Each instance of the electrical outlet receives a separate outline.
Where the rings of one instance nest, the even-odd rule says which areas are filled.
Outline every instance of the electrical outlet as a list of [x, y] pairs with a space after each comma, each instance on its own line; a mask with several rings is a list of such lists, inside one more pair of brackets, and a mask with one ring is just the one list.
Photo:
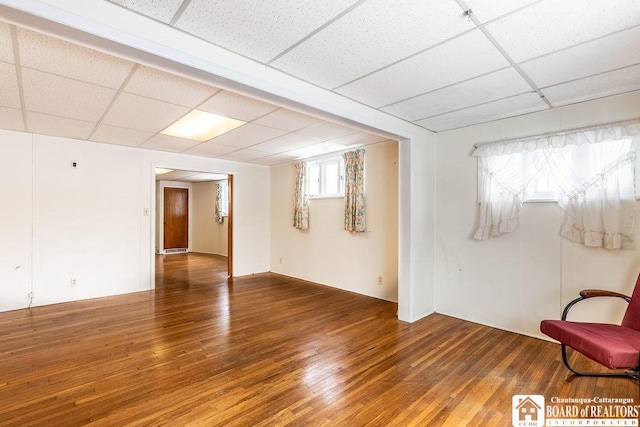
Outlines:
[[73, 278], [71, 278], [70, 282], [70, 286], [73, 287], [77, 287], [78, 285], [77, 279]]
[[29, 292], [27, 296], [29, 297], [27, 298], [33, 299], [35, 296], [33, 291]]
[[383, 284], [383, 276], [381, 275], [379, 275], [377, 280], [377, 284], [380, 286], [384, 285]]
[[283, 264], [283, 257], [280, 257], [279, 259], [279, 263], [282, 264]]

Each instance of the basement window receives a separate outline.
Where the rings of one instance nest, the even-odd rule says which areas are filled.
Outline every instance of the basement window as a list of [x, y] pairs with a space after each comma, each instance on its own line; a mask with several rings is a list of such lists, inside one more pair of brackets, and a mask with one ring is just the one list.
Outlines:
[[344, 195], [344, 162], [341, 156], [330, 157], [319, 160], [307, 162], [307, 195], [312, 198], [333, 197], [339, 197]]

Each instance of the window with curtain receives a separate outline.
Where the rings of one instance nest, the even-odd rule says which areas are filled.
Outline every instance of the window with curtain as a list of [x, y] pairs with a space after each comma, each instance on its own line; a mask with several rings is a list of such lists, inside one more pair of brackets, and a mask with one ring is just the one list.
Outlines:
[[346, 231], [355, 232], [363, 232], [366, 230], [365, 217], [364, 194], [364, 161], [365, 149], [358, 149], [343, 154], [345, 169], [344, 211], [344, 227]]
[[295, 188], [294, 197], [294, 205], [293, 224], [294, 228], [305, 230], [309, 228], [309, 219], [308, 200], [305, 192], [307, 179], [307, 164], [304, 162], [300, 162], [295, 164], [296, 170]]
[[215, 218], [217, 223], [223, 223], [225, 216], [228, 216], [228, 186], [227, 181], [224, 181], [216, 183], [215, 212]]
[[635, 175], [636, 152], [640, 144], [640, 121], [624, 123], [547, 136], [483, 144], [476, 149], [473, 155], [479, 158], [480, 177], [479, 192], [480, 224], [474, 237], [480, 240], [514, 231], [520, 222], [522, 204], [526, 196], [542, 192], [557, 202], [564, 212], [563, 224], [560, 233], [563, 237], [587, 246], [614, 249], [634, 249], [633, 232], [634, 215], [636, 206]]

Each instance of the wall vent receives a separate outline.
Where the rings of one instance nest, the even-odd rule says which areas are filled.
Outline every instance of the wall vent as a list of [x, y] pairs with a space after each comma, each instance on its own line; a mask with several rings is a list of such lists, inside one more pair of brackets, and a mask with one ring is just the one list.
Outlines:
[[187, 248], [173, 248], [169, 249], [166, 249], [164, 250], [165, 254], [184, 253], [185, 253], [187, 252]]

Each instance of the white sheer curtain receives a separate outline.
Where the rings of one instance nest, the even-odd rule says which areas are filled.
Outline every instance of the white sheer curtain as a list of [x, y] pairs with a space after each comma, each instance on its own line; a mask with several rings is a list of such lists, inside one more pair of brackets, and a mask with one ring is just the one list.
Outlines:
[[481, 175], [479, 199], [480, 207], [480, 225], [474, 237], [481, 240], [516, 230], [519, 222], [525, 188], [542, 175], [548, 180], [555, 199], [564, 211], [565, 217], [561, 232], [562, 237], [590, 246], [617, 249], [633, 248], [633, 218], [635, 211], [635, 151], [640, 145], [640, 121], [544, 137], [484, 144], [475, 149], [474, 156], [478, 156]]

